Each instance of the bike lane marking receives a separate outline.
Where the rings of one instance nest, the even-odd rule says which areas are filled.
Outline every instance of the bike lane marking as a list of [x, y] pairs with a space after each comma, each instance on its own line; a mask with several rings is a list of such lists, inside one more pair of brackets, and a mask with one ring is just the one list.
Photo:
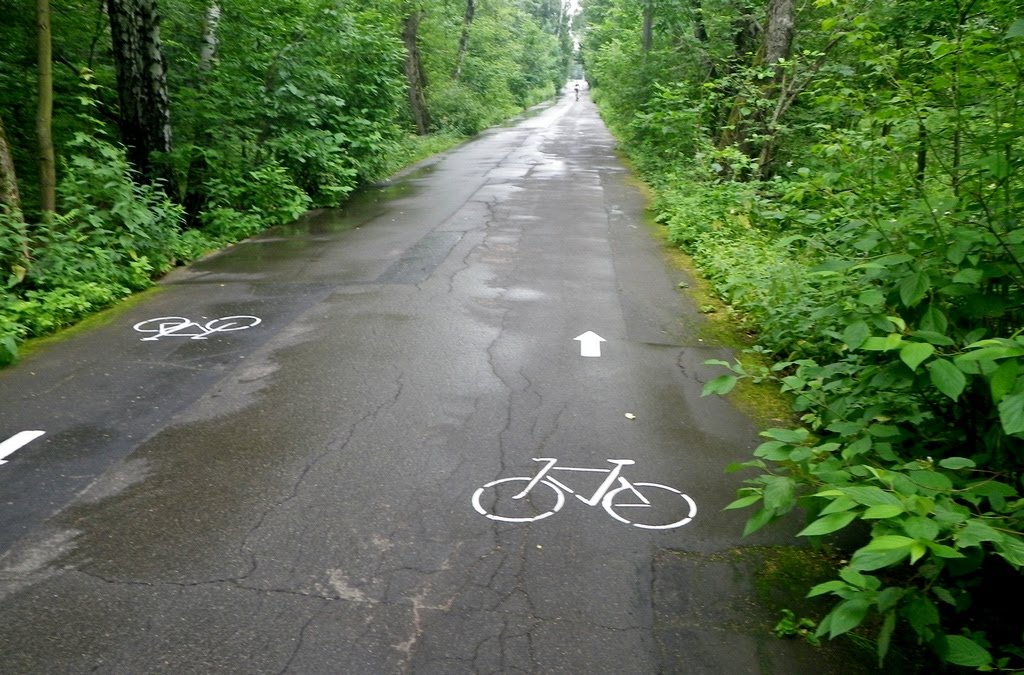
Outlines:
[[[163, 337], [183, 337], [195, 340], [205, 340], [209, 334], [220, 332], [229, 332], [248, 329], [261, 324], [262, 320], [258, 317], [250, 315], [236, 315], [212, 319], [203, 324], [184, 317], [172, 316], [153, 318], [139, 322], [134, 325], [134, 330], [141, 333], [156, 333], [153, 336], [140, 338], [142, 341], [156, 341]], [[153, 324], [157, 325], [155, 329], [149, 328]]]
[[[615, 468], [598, 468], [557, 466], [557, 458], [532, 458], [537, 462], [544, 462], [545, 466], [533, 476], [521, 476], [502, 478], [486, 483], [475, 491], [471, 499], [474, 510], [491, 520], [515, 523], [528, 523], [541, 520], [557, 513], [566, 504], [565, 493], [572, 495], [591, 508], [599, 504], [614, 520], [646, 530], [665, 530], [680, 527], [691, 522], [697, 513], [697, 506], [693, 499], [678, 489], [657, 483], [630, 481], [620, 475], [623, 467], [635, 465], [635, 461], [623, 459], [607, 459]], [[497, 501], [485, 508], [482, 497], [491, 489], [498, 490], [498, 486], [520, 483], [527, 483], [524, 488], [507, 495], [513, 501], [524, 500], [532, 510], [537, 506], [525, 498], [539, 485], [543, 485], [555, 493], [554, 506], [547, 506], [548, 510], [524, 515], [500, 515], [496, 513]], [[655, 508], [655, 504], [638, 489], [651, 487], [657, 491], [666, 491], [681, 500], [685, 513], [676, 513], [669, 522], [644, 523], [626, 518], [616, 512], [615, 508]], [[589, 499], [569, 486], [553, 477], [553, 471], [609, 474]], [[624, 492], [632, 493], [637, 501], [627, 502], [617, 499], [618, 495]], [[617, 480], [620, 486], [613, 487]]]
[[44, 431], [37, 430], [21, 431], [0, 444], [0, 465], [8, 463], [6, 458], [35, 439], [45, 434]]
[[573, 339], [580, 342], [580, 355], [583, 357], [601, 357], [601, 343], [607, 341], [592, 331], [588, 331], [580, 335]]

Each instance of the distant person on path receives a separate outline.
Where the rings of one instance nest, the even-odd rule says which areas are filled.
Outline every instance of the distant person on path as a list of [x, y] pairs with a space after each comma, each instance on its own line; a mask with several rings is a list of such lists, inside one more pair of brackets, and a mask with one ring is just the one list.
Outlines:
[[579, 99], [579, 93], [580, 89], [578, 83], [576, 83], [575, 86], [575, 100], [578, 101]]

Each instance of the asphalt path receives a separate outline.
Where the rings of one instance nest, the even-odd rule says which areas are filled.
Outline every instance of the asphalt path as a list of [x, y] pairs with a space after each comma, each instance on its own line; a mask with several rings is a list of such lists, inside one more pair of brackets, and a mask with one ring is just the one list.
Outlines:
[[[744, 513], [722, 512], [740, 481], [722, 469], [746, 458], [757, 441], [752, 424], [719, 398], [700, 399], [705, 359], [726, 355], [699, 339], [699, 318], [644, 224], [644, 197], [615, 153], [613, 140], [585, 96], [564, 98], [514, 125], [495, 130], [353, 200], [345, 209], [317, 212], [171, 274], [152, 297], [0, 373], [0, 442], [32, 429], [45, 435], [21, 442], [0, 467], [0, 669], [5, 673], [483, 673], [801, 672], [794, 657], [749, 618], [749, 580], [727, 555], [740, 541]], [[604, 341], [576, 340], [590, 330]]]

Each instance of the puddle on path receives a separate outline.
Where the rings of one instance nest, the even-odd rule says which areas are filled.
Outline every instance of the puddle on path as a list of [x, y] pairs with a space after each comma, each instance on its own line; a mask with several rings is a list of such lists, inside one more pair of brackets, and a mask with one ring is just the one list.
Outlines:
[[350, 196], [344, 204], [335, 208], [314, 209], [301, 216], [295, 222], [269, 229], [266, 234], [251, 241], [257, 243], [264, 241], [271, 241], [281, 238], [338, 234], [366, 224], [386, 213], [393, 202], [413, 196], [417, 190], [416, 180], [430, 172], [431, 167], [425, 167], [392, 183], [364, 188]]

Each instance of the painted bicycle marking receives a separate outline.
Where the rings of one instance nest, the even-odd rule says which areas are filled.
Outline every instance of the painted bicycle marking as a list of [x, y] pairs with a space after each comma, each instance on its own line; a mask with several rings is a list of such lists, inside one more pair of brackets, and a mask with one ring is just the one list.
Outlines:
[[[635, 464], [635, 460], [621, 459], [608, 459], [613, 468], [589, 468], [557, 466], [556, 458], [533, 458], [533, 461], [545, 463], [532, 477], [513, 477], [494, 480], [477, 489], [472, 497], [472, 505], [477, 512], [492, 520], [517, 523], [535, 522], [555, 514], [564, 506], [566, 493], [574, 495], [587, 506], [600, 505], [613, 518], [623, 523], [644, 529], [665, 530], [680, 527], [690, 522], [696, 514], [696, 504], [689, 496], [670, 486], [647, 482], [631, 482], [621, 475], [624, 467]], [[596, 491], [587, 498], [552, 475], [556, 471], [608, 474]], [[538, 490], [539, 485], [547, 489]]]
[[142, 341], [156, 341], [163, 337], [182, 337], [197, 340], [203, 340], [213, 333], [243, 330], [259, 325], [262, 321], [258, 317], [246, 315], [238, 315], [212, 319], [203, 324], [184, 317], [161, 317], [145, 320], [134, 325], [134, 330], [141, 333], [150, 333], [154, 335], [141, 338]]

